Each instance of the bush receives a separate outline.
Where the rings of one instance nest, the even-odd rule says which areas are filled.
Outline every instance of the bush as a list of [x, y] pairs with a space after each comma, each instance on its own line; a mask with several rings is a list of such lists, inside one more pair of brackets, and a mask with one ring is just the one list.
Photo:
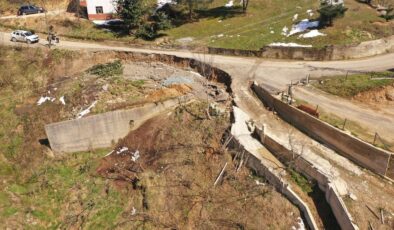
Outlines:
[[87, 71], [88, 73], [96, 75], [103, 77], [107, 77], [112, 76], [119, 75], [123, 74], [123, 66], [120, 60], [116, 60], [116, 61], [110, 63], [104, 64], [99, 64], [92, 67]]
[[139, 38], [146, 40], [154, 40], [158, 35], [156, 27], [154, 24], [143, 24], [145, 25], [141, 25], [135, 33], [135, 35], [138, 39]]
[[334, 19], [339, 17], [343, 17], [346, 11], [347, 11], [347, 7], [346, 9], [343, 5], [344, 4], [334, 5], [323, 3], [318, 11], [320, 14], [320, 25], [323, 26], [332, 26]]

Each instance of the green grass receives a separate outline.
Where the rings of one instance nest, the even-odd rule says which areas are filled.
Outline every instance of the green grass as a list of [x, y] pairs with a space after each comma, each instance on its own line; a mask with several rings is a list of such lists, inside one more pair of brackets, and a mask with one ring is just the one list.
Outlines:
[[[294, 42], [302, 44], [311, 44], [317, 47], [321, 47], [332, 44], [350, 44], [382, 37], [394, 34], [394, 29], [390, 24], [379, 18], [375, 11], [364, 4], [359, 3], [355, 1], [347, 1], [345, 6], [349, 8], [344, 17], [334, 21], [334, 26], [319, 31], [328, 35], [314, 38], [298, 38], [298, 35], [287, 37], [280, 34], [284, 26], [291, 28], [293, 15], [298, 14], [298, 19], [301, 20], [308, 17], [305, 10], [314, 9], [314, 15], [309, 19], [317, 19], [319, 14], [315, 11], [319, 8], [319, 1], [297, 0], [292, 1], [266, 0], [251, 1], [246, 15], [240, 14], [220, 13], [220, 11], [215, 15], [201, 19], [197, 22], [185, 24], [167, 31], [164, 31], [172, 38], [192, 37], [196, 39], [195, 43], [208, 45], [214, 47], [257, 50], [268, 44], [275, 42]], [[224, 5], [228, 1], [223, 0], [215, 2], [209, 6], [210, 9]], [[223, 37], [213, 37], [223, 33]], [[274, 31], [273, 35], [270, 31]]]
[[290, 169], [288, 170], [290, 173], [291, 179], [306, 193], [310, 193], [313, 191], [312, 186], [312, 184], [308, 181], [306, 177], [305, 177], [301, 174], [295, 171], [295, 170]]
[[318, 88], [322, 90], [331, 94], [347, 98], [353, 97], [359, 93], [373, 89], [385, 86], [394, 84], [394, 79], [374, 79], [372, 78], [393, 76], [393, 73], [376, 73], [372, 75], [368, 74], [363, 74], [349, 75], [348, 77], [344, 76], [339, 76], [331, 78], [324, 79], [322, 84], [318, 83], [314, 83], [313, 85]]
[[[31, 177], [24, 181], [7, 186], [0, 192], [1, 210], [0, 222], [4, 223], [9, 218], [14, 217], [23, 219], [24, 213], [28, 212], [38, 222], [40, 227], [56, 226], [60, 225], [68, 227], [67, 218], [63, 219], [60, 215], [66, 213], [70, 215], [76, 214], [78, 210], [73, 210], [72, 205], [78, 199], [84, 210], [93, 214], [87, 216], [85, 221], [88, 229], [94, 229], [112, 226], [121, 213], [124, 209], [124, 196], [115, 190], [111, 190], [108, 196], [103, 197], [106, 179], [90, 176], [94, 174], [99, 160], [109, 150], [100, 150], [100, 151], [89, 153], [77, 153], [69, 155], [60, 160], [46, 160], [36, 171]], [[11, 196], [7, 196], [10, 193], [17, 197], [18, 202], [11, 201]], [[81, 168], [85, 168], [88, 164], [87, 170], [81, 170]], [[70, 207], [65, 212], [64, 207]], [[12, 207], [5, 207], [10, 204], [12, 204]]]
[[104, 64], [99, 64], [94, 66], [87, 70], [88, 73], [100, 76], [101, 77], [109, 77], [113, 76], [120, 75], [123, 73], [123, 66], [120, 60], [116, 60], [116, 61]]
[[[259, 0], [251, 1], [246, 14], [242, 14], [240, 7], [231, 9], [223, 7], [228, 0], [215, 0], [203, 8], [195, 10], [195, 22], [183, 22], [169, 30], [161, 31], [164, 35], [167, 35], [170, 41], [186, 37], [191, 37], [195, 40], [189, 45], [196, 46], [207, 46], [225, 48], [257, 50], [273, 42], [293, 42], [301, 44], [310, 44], [316, 47], [321, 47], [333, 44], [343, 45], [348, 44], [353, 44], [368, 40], [376, 39], [394, 34], [394, 27], [378, 16], [375, 10], [354, 0], [346, 2], [347, 11], [344, 17], [334, 21], [334, 26], [319, 30], [326, 35], [313, 38], [298, 38], [298, 34], [288, 37], [281, 35], [282, 30], [285, 26], [290, 29], [293, 24], [292, 18], [295, 14], [299, 14], [298, 21], [307, 18], [315, 20], [319, 17], [317, 10], [319, 6], [319, 1], [309, 0]], [[70, 38], [95, 40], [99, 41], [110, 40], [132, 43], [152, 44], [151, 42], [143, 41], [127, 35], [122, 35], [97, 28], [88, 20], [82, 19], [78, 21], [75, 19], [50, 17], [50, 23], [54, 25], [56, 30], [59, 34]], [[21, 28], [33, 29], [38, 32], [46, 32], [46, 24], [36, 19], [27, 19], [25, 20], [5, 20], [0, 23], [5, 27], [14, 29]], [[315, 12], [312, 17], [307, 16], [306, 10], [311, 9]], [[148, 0], [147, 4], [153, 7], [154, 1]], [[239, 4], [235, 0], [235, 5]], [[218, 37], [221, 33], [223, 37]]]

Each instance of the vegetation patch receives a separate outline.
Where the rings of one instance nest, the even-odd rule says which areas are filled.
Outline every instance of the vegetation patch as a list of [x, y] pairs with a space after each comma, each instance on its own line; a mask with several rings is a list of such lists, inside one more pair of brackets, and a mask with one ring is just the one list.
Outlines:
[[316, 87], [322, 90], [331, 94], [343, 97], [350, 98], [360, 93], [381, 87], [394, 84], [394, 78], [393, 73], [389, 72], [382, 72], [384, 73], [362, 74], [358, 74], [346, 76], [341, 76], [326, 78], [324, 78], [313, 84]]
[[313, 185], [308, 180], [306, 177], [292, 169], [287, 170], [290, 172], [291, 179], [306, 193], [311, 193], [313, 190]]
[[117, 75], [121, 75], [123, 72], [123, 66], [121, 61], [120, 60], [116, 60], [116, 61], [104, 64], [99, 64], [94, 66], [87, 70], [88, 73], [100, 76], [101, 77], [109, 77]]

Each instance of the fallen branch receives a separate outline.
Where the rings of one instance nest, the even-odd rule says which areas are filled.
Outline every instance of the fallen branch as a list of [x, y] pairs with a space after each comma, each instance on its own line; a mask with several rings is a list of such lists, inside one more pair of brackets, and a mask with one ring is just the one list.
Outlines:
[[214, 185], [215, 187], [220, 180], [223, 175], [223, 174], [225, 170], [225, 168], [226, 168], [228, 163], [226, 162], [220, 173], [214, 183]]
[[370, 208], [366, 203], [366, 206], [373, 215], [379, 220], [380, 220], [379, 216], [371, 209], [373, 208]]

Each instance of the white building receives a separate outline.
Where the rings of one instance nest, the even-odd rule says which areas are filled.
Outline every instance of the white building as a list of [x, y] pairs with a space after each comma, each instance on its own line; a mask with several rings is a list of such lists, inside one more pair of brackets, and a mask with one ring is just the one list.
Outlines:
[[80, 0], [80, 5], [86, 7], [89, 20], [107, 20], [113, 18], [113, 16], [116, 12], [116, 5], [115, 0]]

